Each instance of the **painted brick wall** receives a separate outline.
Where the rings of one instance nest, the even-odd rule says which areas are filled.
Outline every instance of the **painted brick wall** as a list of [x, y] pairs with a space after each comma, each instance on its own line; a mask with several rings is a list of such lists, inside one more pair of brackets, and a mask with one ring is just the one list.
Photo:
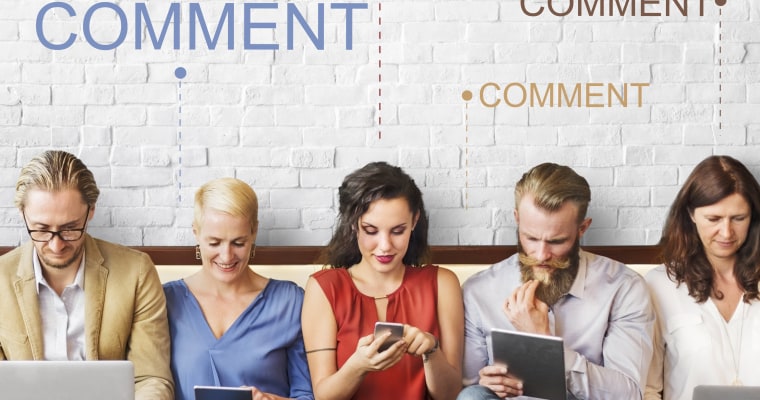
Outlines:
[[[353, 10], [353, 50], [346, 50], [346, 13], [325, 3], [325, 49], [318, 51], [296, 25], [293, 50], [287, 50], [286, 1], [276, 9], [252, 11], [257, 22], [277, 22], [277, 29], [254, 29], [256, 42], [280, 44], [280, 50], [243, 50], [242, 1], [235, 2], [234, 49], [228, 50], [226, 37], [214, 48], [188, 49], [188, 1], [182, 1], [181, 48], [171, 49], [172, 32], [160, 50], [152, 49], [147, 38], [139, 51], [134, 44], [135, 1], [116, 3], [127, 15], [127, 39], [113, 50], [96, 50], [83, 39], [83, 16], [94, 1], [68, 2], [78, 13], [74, 18], [59, 10], [46, 16], [43, 29], [50, 42], [61, 43], [73, 32], [80, 37], [66, 50], [51, 50], [42, 45], [35, 30], [37, 14], [48, 2], [36, 0], [0, 0], [0, 245], [15, 245], [26, 239], [20, 215], [11, 202], [20, 166], [46, 148], [66, 149], [80, 156], [95, 174], [102, 193], [90, 231], [103, 238], [130, 245], [194, 245], [190, 228], [193, 192], [203, 181], [233, 175], [250, 183], [260, 196], [260, 245], [317, 245], [326, 243], [334, 227], [337, 189], [344, 175], [372, 160], [384, 160], [403, 167], [423, 189], [431, 222], [430, 240], [436, 245], [513, 244], [515, 225], [512, 215], [514, 182], [531, 166], [547, 161], [571, 165], [591, 182], [593, 198], [589, 212], [594, 221], [584, 243], [596, 245], [650, 244], [658, 242], [664, 216], [680, 185], [696, 163], [710, 154], [730, 154], [742, 160], [760, 177], [760, 3], [754, 0], [730, 0], [722, 7], [704, 0], [704, 16], [698, 16], [699, 0], [661, 0], [646, 6], [659, 17], [550, 15], [530, 17], [520, 11], [520, 1], [369, 1], [367, 10]], [[478, 94], [486, 82], [530, 85], [647, 82], [641, 107], [532, 107], [484, 106]], [[115, 40], [122, 27], [115, 13], [104, 8], [93, 15], [89, 29], [101, 43]], [[226, 2], [206, 0], [200, 3], [212, 34]], [[145, 2], [158, 33], [171, 3]], [[293, 1], [313, 25], [317, 19], [317, 2]], [[675, 14], [675, 4], [688, 4], [688, 16], [664, 15], [667, 4]], [[524, 0], [528, 8], [548, 7], [549, 0]], [[591, 2], [551, 2], [558, 10]], [[183, 80], [174, 76], [178, 66], [188, 71]], [[462, 100], [466, 89], [474, 94], [471, 101]], [[486, 101], [493, 101], [496, 91], [487, 91]]]

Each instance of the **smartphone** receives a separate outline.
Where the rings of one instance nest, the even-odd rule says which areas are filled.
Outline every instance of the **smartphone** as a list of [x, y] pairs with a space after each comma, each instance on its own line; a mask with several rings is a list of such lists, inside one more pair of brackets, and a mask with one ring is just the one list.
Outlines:
[[379, 347], [378, 352], [382, 352], [386, 350], [395, 343], [402, 339], [403, 335], [404, 325], [400, 323], [386, 322], [379, 322], [379, 321], [375, 323], [374, 333], [375, 337], [376, 337], [390, 331], [391, 335], [387, 337], [383, 344]]

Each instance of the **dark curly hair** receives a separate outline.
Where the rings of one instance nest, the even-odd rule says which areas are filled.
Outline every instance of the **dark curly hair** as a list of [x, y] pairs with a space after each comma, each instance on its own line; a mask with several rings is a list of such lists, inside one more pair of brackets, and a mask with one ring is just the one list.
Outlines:
[[408, 249], [402, 260], [405, 265], [419, 266], [428, 260], [429, 252], [427, 239], [428, 231], [428, 219], [425, 210], [421, 192], [412, 178], [400, 168], [383, 162], [372, 162], [346, 176], [339, 190], [339, 212], [337, 228], [321, 257], [321, 263], [334, 267], [347, 268], [360, 262], [362, 257], [357, 243], [357, 228], [359, 219], [368, 209], [371, 203], [379, 199], [389, 199], [404, 198], [413, 214], [419, 218], [411, 235]]
[[746, 240], [737, 252], [734, 274], [740, 286], [745, 291], [744, 302], [760, 298], [758, 294], [758, 285], [760, 270], [760, 186], [748, 169], [740, 162], [730, 156], [711, 156], [699, 163], [688, 177], [671, 207], [664, 227], [660, 244], [662, 248], [661, 258], [666, 267], [668, 276], [678, 284], [686, 283], [690, 296], [703, 304], [713, 293], [719, 300], [724, 295], [714, 289], [714, 273], [706, 254], [691, 216], [696, 208], [714, 204], [733, 194], [740, 194], [751, 208], [750, 226]]

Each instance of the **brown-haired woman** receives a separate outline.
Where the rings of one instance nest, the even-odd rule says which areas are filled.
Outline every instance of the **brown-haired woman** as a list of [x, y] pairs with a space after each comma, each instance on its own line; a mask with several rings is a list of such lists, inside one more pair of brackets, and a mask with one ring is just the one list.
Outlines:
[[760, 256], [760, 186], [745, 166], [730, 156], [711, 156], [699, 163], [687, 179], [670, 209], [661, 240], [664, 264], [646, 275], [658, 317], [658, 328], [655, 334], [655, 350], [645, 397], [649, 399], [691, 399], [694, 387], [698, 385], [760, 385], [760, 309], [758, 291]]
[[[463, 337], [463, 303], [458, 279], [451, 271], [431, 265], [423, 266], [422, 262], [428, 250], [427, 239], [428, 222], [420, 191], [412, 179], [399, 168], [383, 162], [373, 162], [348, 175], [339, 189], [339, 214], [338, 227], [326, 250], [326, 263], [333, 267], [313, 274], [307, 283], [302, 315], [303, 336], [316, 399], [343, 399], [379, 400], [454, 399], [461, 388], [461, 372]], [[388, 333], [373, 335], [373, 326], [378, 320], [403, 324], [403, 339], [382, 351], [381, 346], [388, 337]]]

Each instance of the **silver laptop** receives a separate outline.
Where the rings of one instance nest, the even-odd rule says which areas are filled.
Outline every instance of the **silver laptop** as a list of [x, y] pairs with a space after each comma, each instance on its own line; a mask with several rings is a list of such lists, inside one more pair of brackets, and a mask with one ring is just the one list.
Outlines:
[[695, 387], [692, 398], [692, 400], [743, 400], [760, 399], [760, 387], [756, 386], [729, 386], [707, 385], [701, 385]]
[[45, 399], [68, 400], [134, 400], [134, 369], [131, 361], [0, 361], [0, 387], [2, 391], [0, 397], [4, 400], [34, 400]]

